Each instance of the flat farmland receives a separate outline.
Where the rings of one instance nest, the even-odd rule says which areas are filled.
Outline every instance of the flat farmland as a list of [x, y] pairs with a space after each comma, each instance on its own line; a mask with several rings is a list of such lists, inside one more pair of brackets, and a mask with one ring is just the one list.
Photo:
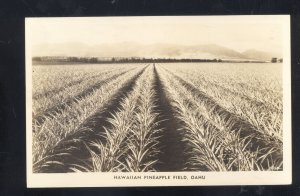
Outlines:
[[121, 172], [182, 171], [275, 171], [283, 169], [283, 131], [282, 120], [283, 116], [282, 69], [282, 63], [148, 63], [142, 64], [132, 63], [128, 64], [41, 65], [33, 65], [32, 116], [32, 142], [33, 172], [39, 173], [92, 172]]

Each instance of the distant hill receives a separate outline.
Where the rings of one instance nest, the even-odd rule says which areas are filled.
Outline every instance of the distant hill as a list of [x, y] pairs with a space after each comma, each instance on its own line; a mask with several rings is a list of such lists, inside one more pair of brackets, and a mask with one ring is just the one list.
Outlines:
[[205, 44], [207, 45], [203, 45], [187, 46], [182, 48], [181, 51], [181, 55], [184, 56], [189, 56], [197, 58], [202, 57], [218, 58], [227, 59], [247, 59], [247, 56], [245, 56], [242, 54], [236, 51], [229, 48], [224, 47], [214, 44]]
[[250, 50], [247, 50], [242, 53], [243, 55], [248, 57], [249, 58], [259, 60], [269, 60], [273, 57], [277, 57], [279, 58], [283, 57], [279, 54], [275, 54], [267, 52], [257, 50], [253, 49], [248, 49]]
[[216, 44], [197, 45], [193, 45], [187, 46], [188, 45], [165, 44], [161, 43], [157, 44], [143, 44], [128, 42], [123, 42], [121, 43], [107, 44], [95, 45], [91, 45], [80, 43], [47, 44], [37, 45], [33, 46], [33, 56], [73, 56], [96, 57], [135, 57], [158, 58], [180, 58], [203, 59], [230, 59], [253, 60], [270, 60], [272, 56], [278, 57], [280, 56], [265, 52], [252, 49], [246, 51], [242, 53], [226, 47], [220, 46]]

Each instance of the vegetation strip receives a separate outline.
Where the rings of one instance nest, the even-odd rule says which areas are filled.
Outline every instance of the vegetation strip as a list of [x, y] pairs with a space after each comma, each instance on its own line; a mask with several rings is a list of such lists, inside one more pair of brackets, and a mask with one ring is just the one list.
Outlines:
[[134, 112], [135, 123], [130, 131], [131, 135], [127, 144], [128, 148], [128, 152], [125, 158], [125, 167], [126, 171], [135, 172], [139, 172], [156, 171], [156, 165], [158, 161], [157, 155], [160, 153], [160, 149], [158, 147], [158, 140], [162, 130], [158, 128], [160, 122], [158, 119], [159, 114], [155, 111], [156, 109], [156, 98], [155, 100], [156, 93], [154, 89], [154, 78], [155, 80], [154, 71], [154, 67], [152, 66], [146, 74], [147, 80], [141, 83], [142, 87], [139, 97], [135, 114]]

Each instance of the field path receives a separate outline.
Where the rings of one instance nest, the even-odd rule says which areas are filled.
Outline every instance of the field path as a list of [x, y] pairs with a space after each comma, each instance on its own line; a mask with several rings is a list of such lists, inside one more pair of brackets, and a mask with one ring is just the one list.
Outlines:
[[159, 139], [161, 152], [158, 157], [159, 162], [156, 167], [158, 171], [166, 172], [167, 171], [182, 171], [185, 167], [185, 163], [187, 163], [187, 155], [184, 151], [186, 147], [185, 141], [182, 141], [183, 137], [179, 129], [180, 125], [179, 126], [179, 121], [175, 117], [175, 115], [170, 104], [170, 100], [167, 97], [165, 92], [161, 81], [157, 72], [156, 66], [154, 70], [155, 72], [155, 90], [157, 94], [157, 110], [160, 114], [161, 122], [159, 128], [163, 129], [161, 134], [161, 138]]

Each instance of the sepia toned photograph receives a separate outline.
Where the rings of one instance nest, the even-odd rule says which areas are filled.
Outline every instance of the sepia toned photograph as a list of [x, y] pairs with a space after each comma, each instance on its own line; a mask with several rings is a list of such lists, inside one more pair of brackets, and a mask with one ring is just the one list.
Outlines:
[[288, 15], [267, 16], [186, 16], [116, 17], [26, 18], [26, 89], [27, 187], [81, 187], [114, 186], [161, 186], [287, 184], [291, 184], [291, 145], [290, 22]]

